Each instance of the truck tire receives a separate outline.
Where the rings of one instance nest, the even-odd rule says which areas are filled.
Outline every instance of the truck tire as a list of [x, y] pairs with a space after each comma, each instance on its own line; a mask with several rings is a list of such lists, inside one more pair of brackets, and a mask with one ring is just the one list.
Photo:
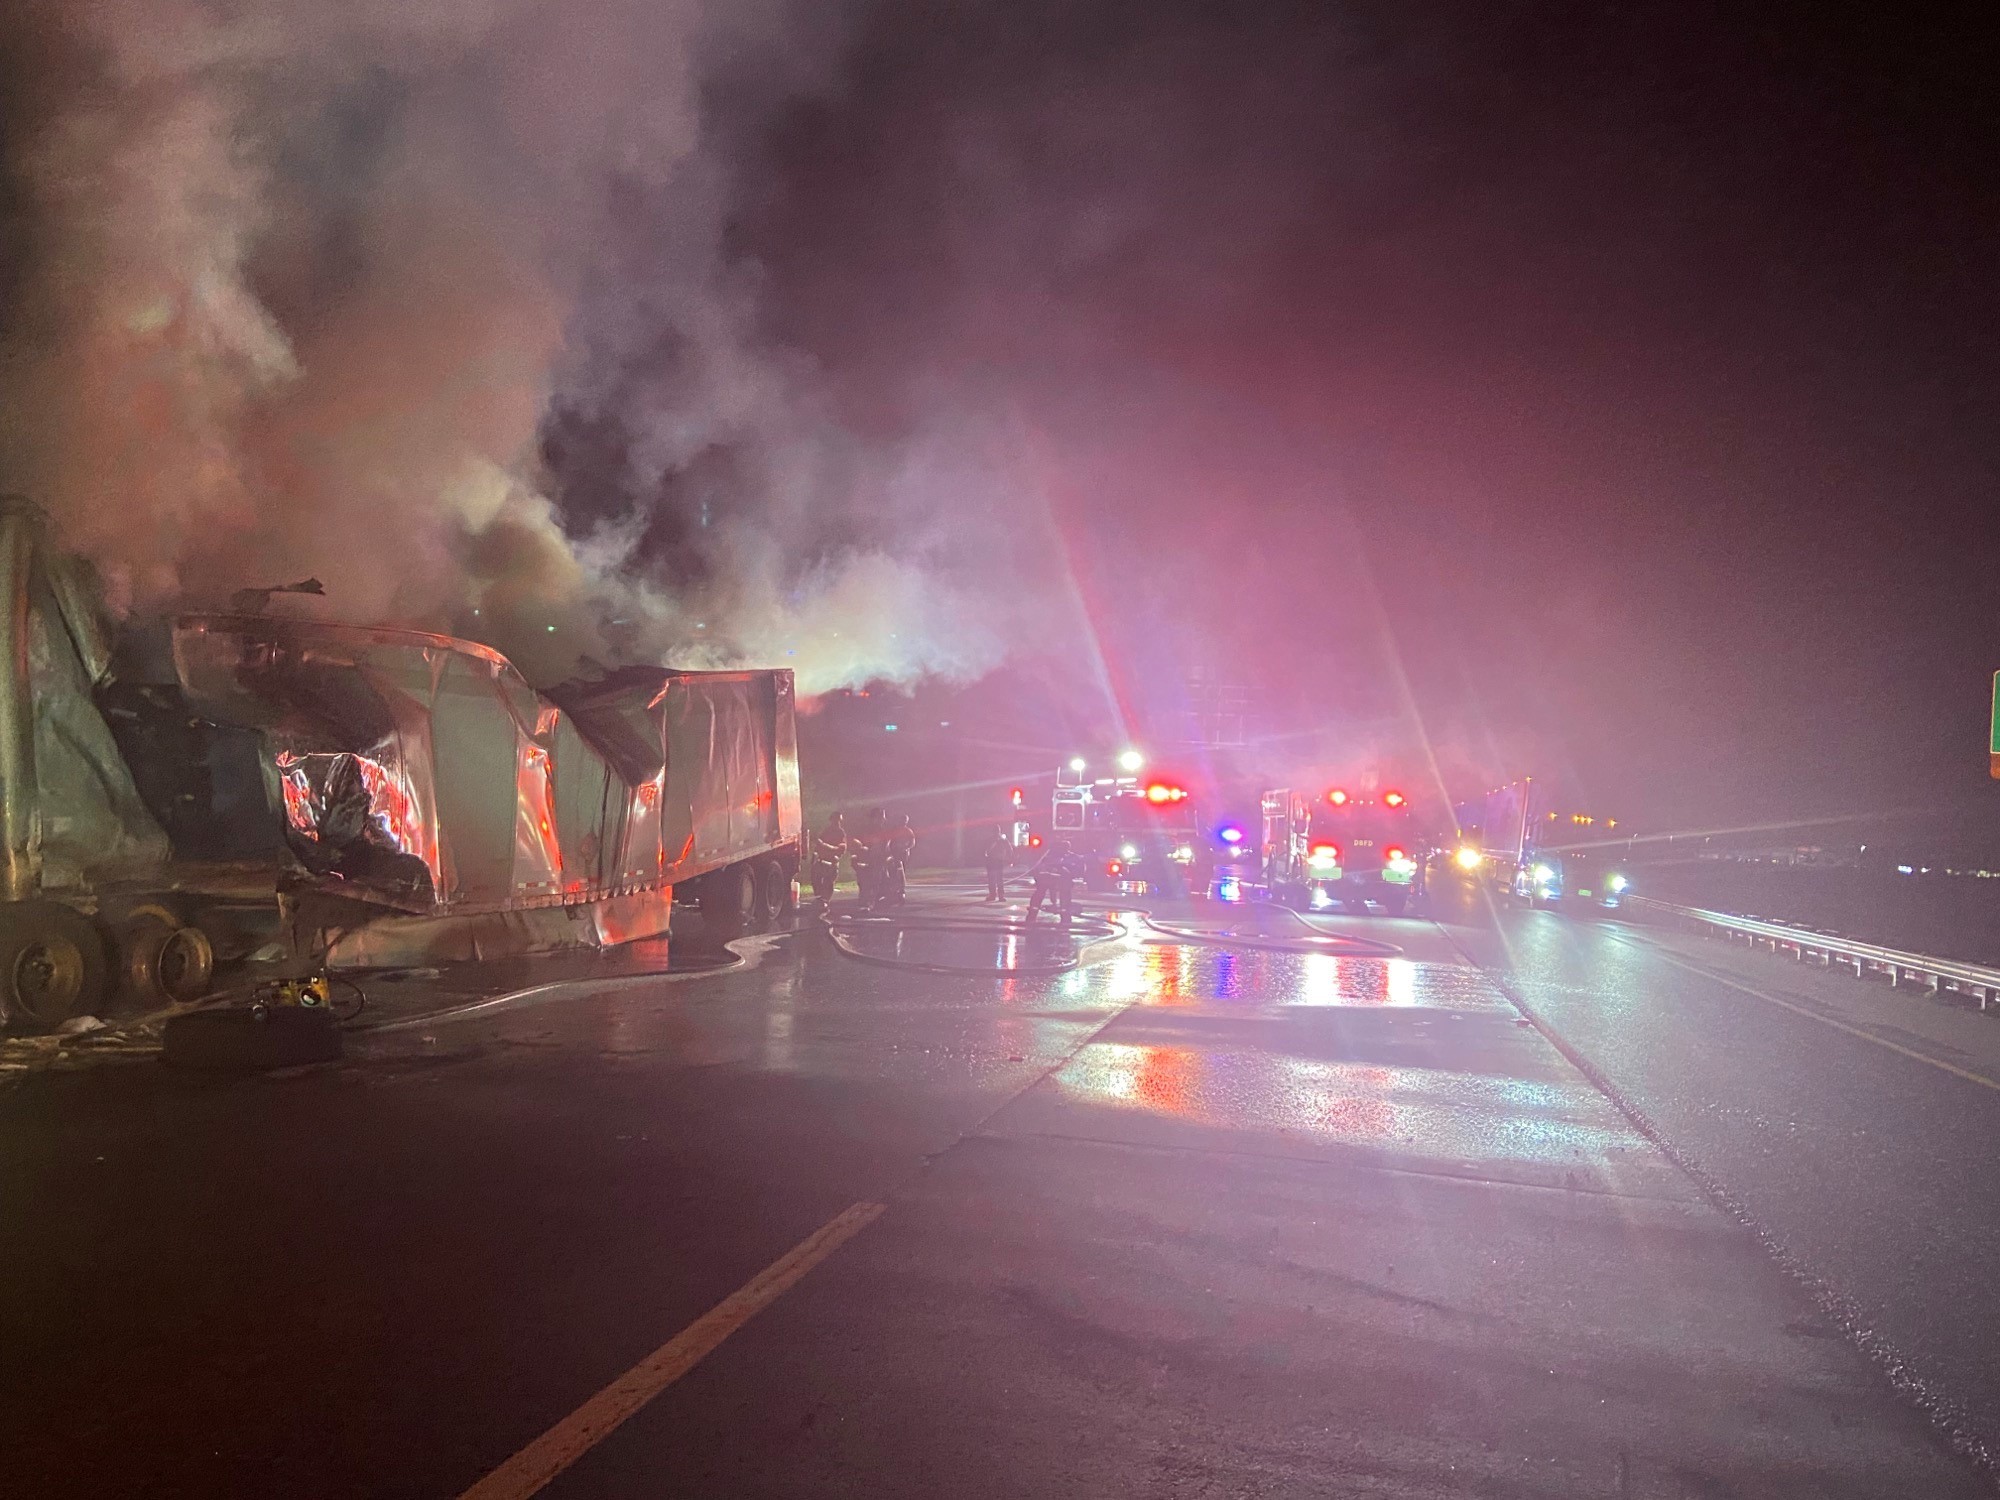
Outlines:
[[338, 1019], [330, 1008], [284, 1006], [199, 1011], [171, 1018], [162, 1030], [162, 1061], [170, 1066], [201, 1071], [257, 1071], [338, 1060], [344, 1048]]
[[76, 1016], [96, 1013], [109, 996], [109, 961], [106, 945], [95, 923], [81, 913], [58, 902], [37, 900], [0, 905], [0, 1017], [22, 1031], [47, 1031]]
[[181, 1004], [202, 998], [209, 991], [214, 961], [213, 948], [206, 934], [196, 927], [180, 925], [149, 913], [130, 922], [120, 933], [118, 945], [125, 982], [135, 998], [148, 1007]]
[[758, 895], [758, 932], [767, 931], [785, 925], [794, 908], [792, 877], [782, 861], [772, 859], [760, 863], [755, 872]]
[[705, 932], [710, 942], [718, 946], [744, 936], [751, 921], [756, 900], [755, 885], [749, 868], [739, 864], [719, 871], [704, 880], [699, 901]]

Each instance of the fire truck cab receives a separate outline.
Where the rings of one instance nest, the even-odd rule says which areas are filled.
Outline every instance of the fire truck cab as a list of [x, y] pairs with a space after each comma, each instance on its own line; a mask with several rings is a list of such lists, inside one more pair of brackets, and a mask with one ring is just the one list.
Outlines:
[[1187, 788], [1166, 777], [1140, 775], [1137, 753], [1127, 752], [1120, 762], [1122, 774], [1092, 779], [1080, 760], [1073, 760], [1059, 773], [1053, 795], [1052, 834], [1067, 840], [1085, 862], [1085, 888], [1133, 894], [1179, 896], [1202, 889], [1206, 881], [1203, 839], [1196, 802]]
[[1316, 795], [1288, 789], [1265, 792], [1262, 801], [1264, 876], [1271, 899], [1299, 910], [1323, 910], [1338, 906], [1360, 914], [1372, 900], [1392, 916], [1404, 914], [1412, 900], [1426, 895], [1427, 850], [1407, 794], [1393, 788], [1370, 794], [1336, 786]]

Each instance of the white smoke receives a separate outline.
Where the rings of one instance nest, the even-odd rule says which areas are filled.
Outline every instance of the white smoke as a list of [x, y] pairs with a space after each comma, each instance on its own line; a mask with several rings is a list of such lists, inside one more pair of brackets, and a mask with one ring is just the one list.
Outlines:
[[[977, 674], [998, 659], [998, 635], [937, 516], [960, 496], [910, 492], [917, 456], [855, 443], [824, 413], [809, 370], [759, 338], [753, 272], [727, 263], [723, 231], [735, 182], [707, 135], [701, 98], [712, 58], [758, 73], [774, 93], [802, 84], [827, 40], [773, 6], [648, 0], [297, 0], [32, 0], [0, 33], [21, 79], [6, 122], [7, 170], [29, 231], [0, 350], [0, 486], [36, 497], [101, 565], [121, 605], [222, 597], [238, 587], [319, 575], [336, 617], [436, 624], [489, 638], [542, 678], [625, 653], [698, 665], [793, 664], [807, 693], [872, 679]], [[615, 414], [633, 433], [619, 502], [581, 526], [553, 501], [539, 442], [557, 397], [570, 412]], [[732, 456], [686, 577], [641, 542], [662, 490], [719, 451]], [[648, 381], [629, 377], [665, 331], [671, 349]], [[959, 478], [959, 494], [991, 498], [992, 477]]]

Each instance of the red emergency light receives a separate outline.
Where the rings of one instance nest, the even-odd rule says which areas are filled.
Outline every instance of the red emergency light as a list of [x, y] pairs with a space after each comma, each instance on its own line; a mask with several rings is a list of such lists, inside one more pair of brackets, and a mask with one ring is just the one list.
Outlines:
[[1040, 848], [1044, 842], [1040, 835], [1030, 835], [1028, 842], [1029, 848]]
[[1009, 797], [1011, 805], [1018, 808], [1024, 804], [1024, 789], [1019, 787], [1010, 788]]
[[1385, 860], [1391, 863], [1407, 859], [1406, 853], [1401, 847], [1391, 845], [1385, 851]]
[[1345, 805], [1349, 800], [1348, 793], [1342, 788], [1332, 788], [1326, 794], [1326, 799], [1329, 804], [1337, 807]]
[[1148, 802], [1157, 805], [1184, 800], [1188, 794], [1185, 788], [1162, 782], [1155, 782], [1148, 785], [1145, 790], [1145, 795]]
[[1310, 855], [1314, 858], [1338, 863], [1341, 853], [1339, 846], [1332, 842], [1323, 841], [1311, 844]]
[[1383, 800], [1384, 804], [1391, 808], [1400, 808], [1406, 804], [1407, 798], [1399, 791], [1391, 790], [1384, 793]]
[[1117, 860], [1112, 860], [1107, 862], [1106, 870], [1108, 875], [1115, 878], [1123, 873], [1123, 864]]

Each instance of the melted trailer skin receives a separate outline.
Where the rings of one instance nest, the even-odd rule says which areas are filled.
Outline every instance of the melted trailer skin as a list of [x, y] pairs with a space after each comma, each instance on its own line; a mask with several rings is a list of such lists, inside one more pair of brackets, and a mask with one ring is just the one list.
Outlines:
[[645, 665], [537, 692], [498, 651], [445, 635], [252, 614], [196, 614], [111, 625], [89, 567], [49, 546], [46, 517], [27, 500], [0, 496], [0, 1021], [40, 1028], [101, 1007], [123, 986], [153, 1004], [190, 996], [159, 991], [160, 953], [200, 958], [192, 984], [205, 986], [211, 960], [250, 955], [288, 923], [293, 939], [339, 965], [397, 965], [617, 944], [666, 933], [675, 899], [699, 901], [714, 936], [771, 925], [791, 904], [802, 836], [794, 693], [790, 671], [686, 672]]
[[334, 964], [396, 964], [520, 953], [577, 944], [608, 946], [666, 932], [676, 889], [729, 870], [746, 870], [757, 898], [790, 883], [796, 872], [800, 811], [792, 675], [787, 671], [689, 672], [642, 666], [536, 693], [498, 651], [443, 635], [257, 616], [189, 615], [174, 622], [173, 661], [188, 702], [210, 720], [259, 731], [268, 756], [268, 779], [288, 843], [317, 890], [382, 908], [338, 935], [329, 952]]

